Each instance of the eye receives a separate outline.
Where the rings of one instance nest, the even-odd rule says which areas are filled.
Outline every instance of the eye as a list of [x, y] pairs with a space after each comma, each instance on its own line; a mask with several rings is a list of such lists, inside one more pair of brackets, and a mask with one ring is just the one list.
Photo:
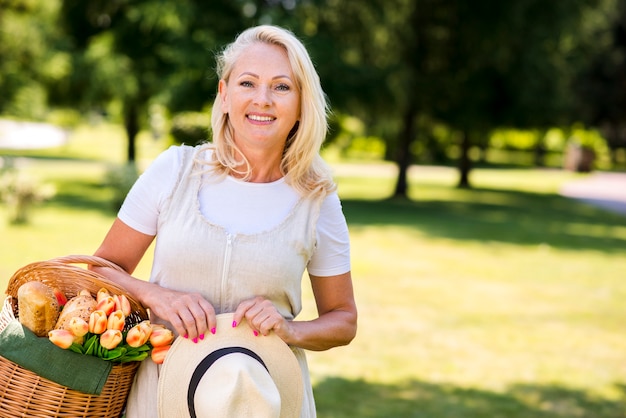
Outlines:
[[290, 86], [284, 83], [281, 83], [276, 86], [276, 90], [283, 92], [287, 92], [291, 90]]
[[245, 87], [253, 87], [253, 83], [250, 81], [241, 81], [239, 84], [240, 86]]

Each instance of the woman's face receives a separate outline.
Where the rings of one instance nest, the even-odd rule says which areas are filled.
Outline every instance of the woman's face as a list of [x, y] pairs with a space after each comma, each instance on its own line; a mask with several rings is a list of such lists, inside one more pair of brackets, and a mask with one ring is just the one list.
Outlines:
[[258, 42], [252, 45], [242, 52], [234, 66], [228, 82], [220, 79], [219, 90], [222, 101], [223, 112], [229, 114], [229, 119], [234, 131], [235, 142], [244, 153], [259, 149], [282, 153], [288, 135], [300, 116], [300, 93], [297, 89], [286, 51], [280, 46]]

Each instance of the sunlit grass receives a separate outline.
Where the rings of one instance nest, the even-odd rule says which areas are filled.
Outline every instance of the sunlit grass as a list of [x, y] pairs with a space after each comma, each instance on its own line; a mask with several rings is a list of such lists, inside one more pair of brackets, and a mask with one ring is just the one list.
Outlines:
[[[0, 285], [7, 282], [12, 273], [25, 264], [69, 254], [92, 254], [110, 226], [115, 215], [115, 208], [111, 205], [112, 190], [106, 186], [106, 171], [125, 163], [126, 141], [123, 130], [119, 126], [103, 124], [95, 126], [83, 126], [74, 131], [66, 144], [58, 148], [20, 151], [3, 149], [0, 156], [10, 157], [18, 169], [40, 183], [53, 185], [57, 193], [52, 200], [36, 206], [33, 211], [32, 220], [28, 225], [9, 225], [7, 221], [6, 208], [0, 204]], [[167, 145], [166, 138], [156, 142], [147, 133], [142, 133], [137, 140], [138, 167], [145, 168]], [[142, 277], [148, 277], [150, 255], [137, 267]]]
[[[343, 202], [348, 219], [352, 219], [353, 272], [360, 311], [360, 329], [356, 340], [348, 347], [310, 355], [317, 394], [323, 394], [322, 416], [535, 417], [622, 416], [626, 413], [624, 385], [626, 373], [626, 337], [622, 330], [626, 319], [626, 285], [620, 272], [626, 271], [626, 219], [570, 200], [554, 196], [563, 183], [581, 175], [553, 170], [476, 170], [471, 178], [476, 190], [455, 190], [456, 171], [445, 168], [415, 168], [411, 175], [413, 203], [366, 204], [356, 198], [387, 197], [393, 189], [393, 169], [378, 167], [380, 176], [374, 179], [354, 173], [339, 178], [340, 188], [350, 199]], [[343, 403], [344, 390], [362, 389], [362, 407], [355, 410], [351, 401]]]

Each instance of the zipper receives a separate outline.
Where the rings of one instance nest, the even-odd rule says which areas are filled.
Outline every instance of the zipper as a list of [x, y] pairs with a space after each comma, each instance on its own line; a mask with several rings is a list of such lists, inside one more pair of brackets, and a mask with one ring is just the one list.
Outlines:
[[224, 297], [225, 298], [228, 280], [228, 273], [230, 265], [231, 259], [232, 249], [232, 245], [234, 237], [234, 234], [228, 233], [226, 237], [226, 245], [224, 253], [223, 270], [222, 269], [221, 286], [220, 298], [221, 304], [221, 311], [223, 312], [225, 309]]

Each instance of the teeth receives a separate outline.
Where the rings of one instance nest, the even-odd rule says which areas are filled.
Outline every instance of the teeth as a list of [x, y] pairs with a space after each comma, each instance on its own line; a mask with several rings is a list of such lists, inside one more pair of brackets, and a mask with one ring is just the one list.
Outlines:
[[268, 122], [273, 120], [274, 119], [273, 117], [265, 116], [252, 115], [248, 115], [248, 118], [252, 120], [264, 122]]

